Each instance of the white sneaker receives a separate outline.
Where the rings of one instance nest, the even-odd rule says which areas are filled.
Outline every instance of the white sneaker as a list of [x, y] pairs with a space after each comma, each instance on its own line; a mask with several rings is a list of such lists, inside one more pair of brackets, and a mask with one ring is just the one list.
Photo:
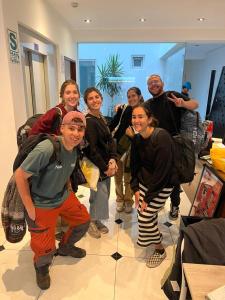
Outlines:
[[132, 208], [133, 202], [131, 201], [125, 201], [124, 206], [126, 207], [124, 209], [125, 213], [131, 213], [132, 212]]
[[124, 209], [124, 202], [120, 201], [121, 202], [116, 202], [116, 208], [117, 212], [122, 212]]
[[101, 234], [97, 227], [95, 223], [95, 221], [91, 221], [88, 229], [88, 233], [93, 237], [96, 238], [100, 238], [101, 236]]
[[109, 232], [109, 230], [100, 220], [96, 220], [95, 223], [97, 228], [101, 233], [105, 234]]

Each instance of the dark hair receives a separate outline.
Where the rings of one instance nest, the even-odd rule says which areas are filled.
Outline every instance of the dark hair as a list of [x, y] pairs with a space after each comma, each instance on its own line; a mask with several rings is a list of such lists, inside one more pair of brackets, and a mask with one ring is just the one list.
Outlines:
[[162, 83], [163, 81], [160, 75], [156, 74], [153, 74], [149, 76], [147, 80], [147, 82], [153, 77], [158, 77], [158, 78]]
[[64, 81], [62, 85], [61, 84], [60, 93], [60, 98], [62, 98], [66, 88], [68, 85], [75, 85], [80, 96], [80, 94], [78, 85], [74, 80], [70, 79], [65, 81]]
[[144, 104], [140, 104], [133, 108], [133, 112], [134, 110], [134, 109], [138, 108], [142, 108], [146, 114], [148, 118], [151, 118], [152, 120], [150, 124], [150, 126], [155, 127], [157, 127], [159, 123], [158, 121], [153, 115], [150, 110], [146, 108]]
[[127, 92], [127, 97], [129, 92], [129, 91], [133, 91], [139, 96], [141, 96], [140, 101], [140, 103], [143, 103], [144, 101], [144, 99], [142, 95], [141, 90], [137, 87], [132, 87], [130, 88], [129, 88]]
[[92, 92], [96, 92], [101, 98], [103, 101], [103, 97], [101, 93], [97, 88], [93, 87], [90, 87], [86, 89], [83, 96], [85, 102], [87, 105], [87, 101], [88, 95]]

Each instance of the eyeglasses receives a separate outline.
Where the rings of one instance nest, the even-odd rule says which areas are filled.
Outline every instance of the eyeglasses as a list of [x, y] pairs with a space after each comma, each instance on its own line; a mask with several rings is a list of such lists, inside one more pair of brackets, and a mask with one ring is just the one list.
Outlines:
[[159, 84], [161, 83], [160, 80], [151, 80], [153, 81], [149, 81], [148, 83], [149, 87], [150, 85]]

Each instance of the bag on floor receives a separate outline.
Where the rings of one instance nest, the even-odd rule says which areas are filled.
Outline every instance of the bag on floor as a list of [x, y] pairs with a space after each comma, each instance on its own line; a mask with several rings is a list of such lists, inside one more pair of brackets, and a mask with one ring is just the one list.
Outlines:
[[1, 214], [1, 218], [4, 231], [7, 240], [11, 243], [16, 243], [20, 242], [23, 238], [26, 232], [25, 211], [24, 204], [23, 206], [22, 200], [18, 192], [14, 177], [13, 175], [10, 179], [5, 192], [2, 204]]

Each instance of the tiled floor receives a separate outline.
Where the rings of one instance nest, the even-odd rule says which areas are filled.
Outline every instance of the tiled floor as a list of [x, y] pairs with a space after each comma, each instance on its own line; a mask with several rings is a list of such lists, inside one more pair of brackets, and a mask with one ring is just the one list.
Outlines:
[[[50, 272], [51, 280], [51, 286], [49, 290], [45, 291], [41, 291], [36, 285], [35, 278], [35, 274], [32, 263], [32, 253], [29, 247], [29, 234], [27, 233], [23, 241], [17, 244], [11, 244], [5, 241], [4, 235], [1, 227], [0, 230], [0, 246], [3, 245], [5, 249], [0, 252], [0, 273], [1, 277], [0, 286], [0, 300], [25, 300], [29, 299], [54, 300], [138, 300], [159, 300], [167, 299], [161, 290], [160, 285], [161, 280], [166, 270], [170, 265], [179, 231], [179, 220], [172, 222], [167, 218], [170, 201], [167, 201], [165, 208], [160, 212], [159, 221], [159, 226], [162, 233], [167, 254], [166, 258], [160, 266], [154, 269], [147, 268], [145, 264], [146, 251], [136, 246], [137, 230], [137, 223], [136, 212], [134, 209], [132, 214], [117, 213], [115, 207], [115, 199], [114, 186], [112, 183], [112, 190], [110, 200], [110, 219], [106, 224], [110, 229], [109, 234], [103, 235], [101, 239], [96, 240], [87, 234], [77, 245], [86, 249], [87, 253], [86, 257], [80, 260], [67, 257], [55, 257]], [[184, 216], [188, 214], [190, 207], [190, 203], [184, 192], [180, 194], [182, 198], [181, 212]], [[81, 187], [77, 194], [80, 200], [88, 206], [89, 189]], [[111, 255], [117, 252], [123, 256], [116, 261]], [[122, 219], [122, 223], [118, 224], [114, 220]], [[151, 247], [146, 253], [151, 253]], [[170, 223], [165, 225], [166, 221]]]

